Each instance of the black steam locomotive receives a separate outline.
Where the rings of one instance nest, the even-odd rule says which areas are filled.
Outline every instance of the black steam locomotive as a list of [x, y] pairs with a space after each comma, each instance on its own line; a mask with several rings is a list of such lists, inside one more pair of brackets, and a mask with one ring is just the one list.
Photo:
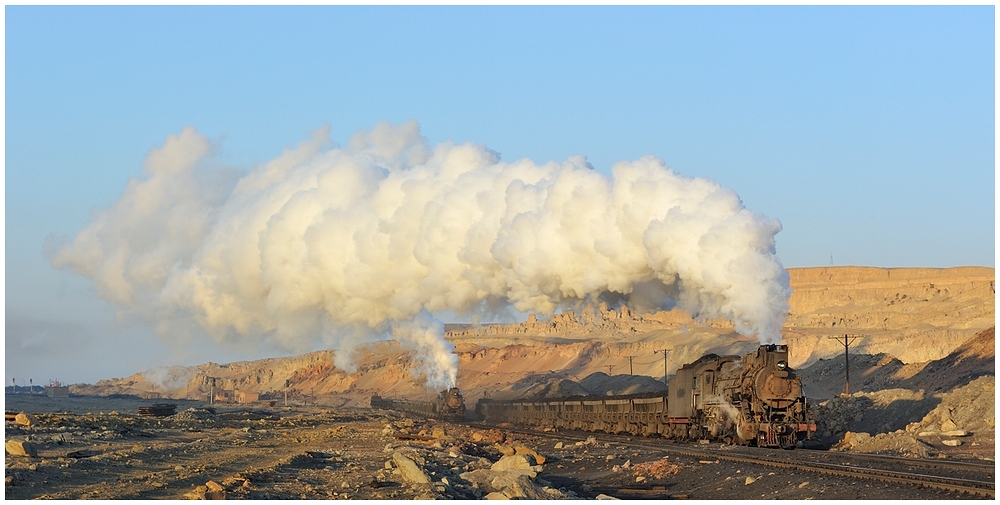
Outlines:
[[678, 439], [708, 439], [750, 445], [791, 448], [810, 438], [816, 426], [808, 410], [800, 379], [788, 365], [787, 345], [764, 345], [744, 356], [709, 354], [692, 363], [683, 366], [669, 382], [667, 392], [619, 396], [589, 396], [554, 399], [493, 400], [481, 399], [475, 408], [481, 418], [491, 423], [508, 422], [512, 424], [640, 435], [658, 435]]
[[428, 417], [445, 420], [459, 421], [465, 418], [466, 410], [464, 399], [460, 390], [456, 387], [441, 391], [433, 401], [396, 400], [384, 398], [374, 394], [370, 400], [372, 408], [390, 410], [396, 410], [414, 413]]

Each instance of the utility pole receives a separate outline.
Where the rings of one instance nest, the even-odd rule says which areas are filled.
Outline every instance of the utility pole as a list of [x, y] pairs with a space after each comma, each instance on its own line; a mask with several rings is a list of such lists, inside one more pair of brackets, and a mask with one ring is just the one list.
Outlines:
[[636, 356], [630, 356], [632, 355], [626, 357], [629, 361], [630, 371], [630, 375], [634, 375], [633, 372], [633, 358]]
[[[849, 357], [848, 348], [860, 335], [851, 335], [845, 334], [843, 337], [843, 343], [845, 350], [845, 396], [850, 396], [849, 365]], [[839, 341], [841, 337], [837, 336], [838, 337], [828, 337]]]
[[609, 369], [608, 375], [611, 376], [612, 372], [611, 372], [615, 365], [606, 365]]
[[664, 358], [664, 370], [663, 372], [664, 376], [663, 380], [665, 385], [667, 384], [667, 353], [672, 349], [662, 349], [658, 350], [654, 350], [654, 353], [657, 354], [662, 353]]

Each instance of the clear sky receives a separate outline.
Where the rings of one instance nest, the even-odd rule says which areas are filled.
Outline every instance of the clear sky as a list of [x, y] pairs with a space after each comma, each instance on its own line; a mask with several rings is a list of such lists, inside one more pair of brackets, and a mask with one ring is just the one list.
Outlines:
[[381, 121], [417, 121], [431, 145], [448, 140], [480, 143], [500, 153], [503, 160], [561, 161], [582, 153], [599, 172], [608, 174], [613, 163], [653, 154], [682, 175], [708, 177], [737, 192], [748, 209], [782, 221], [776, 249], [785, 267], [840, 265], [895, 267], [995, 266], [995, 33], [994, 7], [59, 7], [6, 6], [6, 18], [6, 221], [6, 376], [77, 382], [124, 375], [167, 362], [231, 361], [264, 355], [275, 350], [224, 351], [209, 345], [179, 350], [161, 343], [144, 323], [118, 318], [85, 278], [52, 268], [43, 248], [49, 239], [74, 236], [92, 220], [93, 210], [112, 206], [131, 178], [141, 178], [145, 155], [188, 125], [214, 140], [220, 161], [246, 169], [271, 159], [327, 124], [337, 144]]

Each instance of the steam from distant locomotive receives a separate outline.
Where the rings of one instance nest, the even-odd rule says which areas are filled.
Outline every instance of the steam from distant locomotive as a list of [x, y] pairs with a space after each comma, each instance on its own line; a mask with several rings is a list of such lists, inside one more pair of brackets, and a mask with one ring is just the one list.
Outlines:
[[101, 212], [71, 241], [49, 244], [52, 265], [68, 268], [92, 280], [97, 294], [125, 311], [155, 321], [160, 335], [170, 338], [186, 328], [201, 328], [219, 342], [267, 341], [297, 352], [323, 345], [340, 349], [337, 365], [350, 370], [349, 350], [359, 343], [392, 335], [413, 350], [430, 387], [443, 388], [455, 385], [457, 362], [440, 323], [429, 315], [440, 310], [473, 315], [499, 307], [545, 314], [600, 298], [647, 310], [677, 305], [699, 316], [731, 318], [739, 332], [774, 343], [788, 310], [789, 280], [775, 253], [774, 240], [781, 223], [745, 209], [737, 194], [708, 179], [680, 176], [652, 156], [614, 165], [611, 179], [593, 170], [582, 155], [540, 165], [528, 160], [501, 162], [498, 154], [479, 144], [428, 144], [415, 121], [400, 125], [380, 124], [351, 138], [346, 146], [329, 148], [328, 129], [247, 173], [212, 162], [210, 141], [190, 127], [170, 137], [146, 159], [144, 177], [131, 180], [116, 203]]

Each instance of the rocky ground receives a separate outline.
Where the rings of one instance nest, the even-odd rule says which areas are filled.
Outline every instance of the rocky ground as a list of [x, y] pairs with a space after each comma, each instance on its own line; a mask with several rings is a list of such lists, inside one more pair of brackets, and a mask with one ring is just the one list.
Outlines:
[[[522, 435], [505, 430], [428, 421], [391, 412], [355, 408], [281, 407], [239, 408], [183, 404], [173, 416], [159, 417], [138, 416], [134, 404], [149, 405], [135, 400], [78, 397], [59, 399], [8, 395], [6, 403], [26, 413], [6, 422], [5, 498], [12, 499], [416, 499], [595, 499], [615, 495], [625, 498], [662, 497], [706, 499], [824, 499], [955, 498], [944, 493], [855, 482], [803, 473], [778, 472], [750, 465], [672, 457], [599, 442], [582, 433], [577, 441], [556, 441], [548, 434]], [[940, 446], [934, 457], [970, 457], [965, 447]], [[980, 400], [987, 392], [985, 379], [969, 387], [982, 389]], [[943, 423], [942, 409], [927, 422]], [[130, 409], [99, 411], [102, 404]], [[919, 430], [952, 426], [920, 424]], [[934, 445], [940, 434], [922, 435]], [[978, 444], [977, 449], [992, 452], [992, 445]], [[953, 405], [950, 396], [938, 405]], [[951, 416], [956, 425], [968, 420]]]
[[[992, 328], [981, 333], [941, 359], [923, 363], [905, 364], [888, 355], [852, 355], [852, 387], [856, 392], [848, 396], [840, 395], [818, 402], [815, 406], [819, 440], [834, 450], [890, 454], [915, 457], [963, 457], [992, 460], [995, 456], [995, 332]], [[820, 391], [843, 387], [843, 362], [832, 360], [819, 362], [801, 372], [807, 395], [814, 398]]]

